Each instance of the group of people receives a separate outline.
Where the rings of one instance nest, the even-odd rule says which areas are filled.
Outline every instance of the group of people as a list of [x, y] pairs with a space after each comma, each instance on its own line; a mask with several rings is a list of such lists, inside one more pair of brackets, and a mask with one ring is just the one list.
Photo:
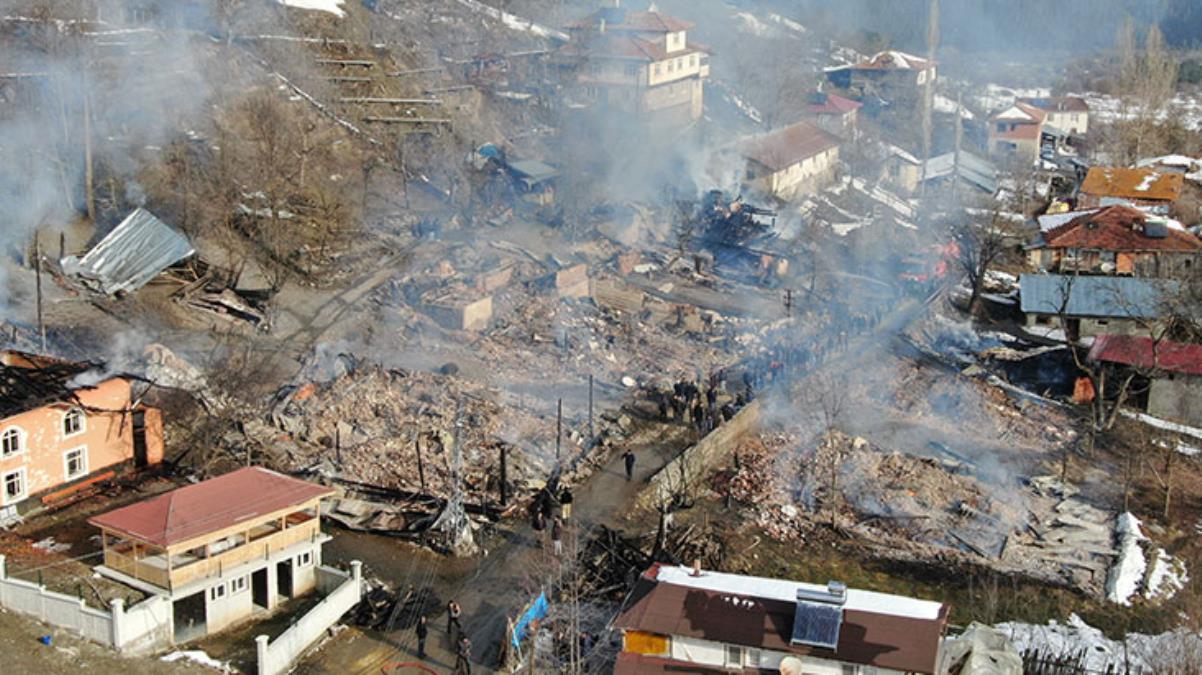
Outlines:
[[[574, 496], [567, 486], [559, 488], [557, 479], [553, 479], [549, 484], [539, 491], [529, 508], [532, 529], [540, 533], [548, 530], [553, 551], [556, 556], [562, 555], [563, 549], [563, 538], [565, 521], [571, 518]], [[558, 514], [556, 514], [556, 506], [558, 506]]]
[[740, 396], [733, 400], [719, 404], [720, 395], [726, 386], [726, 369], [719, 369], [699, 383], [689, 380], [680, 380], [674, 383], [670, 389], [653, 388], [650, 392], [650, 397], [657, 405], [659, 416], [662, 420], [673, 420], [691, 424], [699, 434], [707, 434], [723, 422], [730, 420], [741, 406], [746, 403], [746, 397]]
[[[449, 641], [455, 646], [456, 661], [453, 672], [457, 675], [470, 675], [471, 669], [470, 659], [472, 644], [461, 625], [462, 607], [455, 601], [451, 599], [446, 606], [447, 620], [447, 633]], [[425, 648], [429, 632], [427, 618], [423, 615], [418, 618], [414, 628], [417, 639], [417, 657], [424, 660], [427, 656]]]

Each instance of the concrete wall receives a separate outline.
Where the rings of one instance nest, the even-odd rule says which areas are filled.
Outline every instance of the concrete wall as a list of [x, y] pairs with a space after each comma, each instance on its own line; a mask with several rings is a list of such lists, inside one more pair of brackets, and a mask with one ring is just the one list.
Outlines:
[[50, 591], [35, 583], [7, 577], [4, 556], [0, 554], [0, 606], [58, 627], [75, 632], [88, 639], [124, 652], [154, 651], [169, 646], [171, 629], [171, 604], [162, 597], [153, 597], [126, 611], [123, 600], [115, 599], [108, 611], [91, 608], [80, 598]]
[[[298, 620], [272, 643], [266, 635], [256, 636], [258, 675], [275, 675], [286, 672], [294, 661], [351, 608], [358, 603], [362, 592], [361, 565], [360, 561], [353, 561], [351, 575], [316, 606]], [[323, 573], [327, 575], [338, 572], [323, 568]]]
[[639, 497], [642, 506], [653, 506], [666, 500], [683, 484], [690, 485], [703, 478], [707, 473], [730, 455], [743, 436], [757, 428], [760, 420], [761, 402], [757, 399], [743, 408], [729, 421], [721, 425], [696, 444], [688, 448], [657, 472], [650, 479], [651, 487]]
[[1202, 378], [1178, 375], [1173, 377], [1162, 377], [1154, 379], [1151, 384], [1149, 393], [1148, 412], [1157, 417], [1161, 417], [1190, 425], [1202, 425]]
[[[742, 647], [742, 663], [727, 663], [726, 643], [682, 636], [669, 636], [671, 659], [741, 672], [746, 669], [779, 670], [781, 661], [790, 654], [783, 652]], [[844, 667], [860, 668], [859, 672], [870, 672], [876, 675], [903, 675], [898, 671], [880, 668], [868, 668], [850, 663], [805, 656], [800, 658], [804, 665], [803, 672], [807, 675], [845, 675]]]

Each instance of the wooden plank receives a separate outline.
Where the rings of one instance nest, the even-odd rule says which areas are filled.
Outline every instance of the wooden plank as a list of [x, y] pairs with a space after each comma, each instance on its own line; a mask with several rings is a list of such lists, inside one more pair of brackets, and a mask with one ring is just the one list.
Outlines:
[[427, 74], [436, 73], [440, 73], [445, 70], [441, 67], [435, 67], [431, 68], [414, 69], [398, 71], [394, 71], [387, 73], [388, 76], [393, 77], [401, 77], [411, 75]]
[[316, 63], [323, 65], [356, 66], [369, 68], [377, 65], [375, 61], [368, 60], [346, 59], [320, 59], [316, 59]]
[[334, 82], [365, 83], [371, 82], [373, 78], [358, 76], [327, 76], [327, 80]]
[[342, 103], [360, 103], [371, 104], [375, 103], [386, 104], [421, 105], [442, 105], [442, 100], [434, 98], [392, 98], [370, 97], [343, 97], [338, 100]]
[[40, 499], [44, 505], [49, 505], [97, 483], [109, 480], [115, 477], [115, 471], [110, 470], [92, 477], [70, 486], [45, 495]]
[[441, 118], [427, 118], [405, 117], [365, 116], [363, 121], [368, 122], [395, 124], [450, 124], [452, 120]]
[[441, 93], [446, 93], [463, 91], [475, 89], [475, 85], [468, 84], [464, 85], [459, 85], [440, 88], [435, 88], [424, 90], [423, 93], [429, 95]]

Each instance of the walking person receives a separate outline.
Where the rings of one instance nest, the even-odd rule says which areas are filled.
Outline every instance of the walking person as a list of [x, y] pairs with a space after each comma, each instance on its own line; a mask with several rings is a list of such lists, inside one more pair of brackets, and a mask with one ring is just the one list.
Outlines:
[[551, 538], [553, 546], [553, 552], [558, 557], [562, 556], [563, 549], [562, 542], [562, 520], [557, 516], [552, 523], [551, 532]]
[[425, 645], [428, 634], [427, 620], [425, 616], [420, 616], [415, 627], [415, 631], [417, 638], [417, 655], [419, 659], [426, 659]]
[[626, 479], [628, 482], [632, 480], [635, 462], [635, 456], [633, 452], [628, 449], [623, 456], [625, 469]]
[[[455, 600], [450, 600], [447, 606], [447, 633], [449, 638], [454, 641], [456, 633], [462, 635], [462, 628], [460, 622], [460, 618], [462, 611], [460, 606]], [[453, 627], [455, 632], [452, 632]]]
[[466, 635], [462, 635], [457, 643], [456, 654], [456, 661], [454, 669], [455, 675], [470, 675], [471, 671], [470, 658], [471, 643]]

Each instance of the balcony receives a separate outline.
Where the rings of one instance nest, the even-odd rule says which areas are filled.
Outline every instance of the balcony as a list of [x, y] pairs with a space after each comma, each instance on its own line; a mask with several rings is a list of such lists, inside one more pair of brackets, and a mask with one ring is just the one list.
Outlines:
[[172, 553], [130, 541], [122, 541], [112, 545], [109, 541], [110, 535], [105, 534], [104, 566], [138, 580], [169, 590], [174, 590], [201, 579], [219, 576], [226, 570], [256, 559], [267, 559], [276, 553], [303, 542], [316, 540], [321, 534], [319, 520], [314, 516], [303, 513], [294, 513], [283, 519], [260, 524], [246, 531], [219, 539], [189, 550]]

